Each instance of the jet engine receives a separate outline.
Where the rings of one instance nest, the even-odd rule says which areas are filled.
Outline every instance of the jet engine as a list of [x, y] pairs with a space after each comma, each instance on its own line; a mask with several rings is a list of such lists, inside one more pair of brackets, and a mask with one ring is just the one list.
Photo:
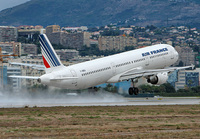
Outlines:
[[166, 82], [168, 78], [168, 76], [167, 72], [163, 72], [165, 73], [159, 73], [155, 76], [150, 76], [147, 80], [147, 82], [155, 85], [160, 85]]

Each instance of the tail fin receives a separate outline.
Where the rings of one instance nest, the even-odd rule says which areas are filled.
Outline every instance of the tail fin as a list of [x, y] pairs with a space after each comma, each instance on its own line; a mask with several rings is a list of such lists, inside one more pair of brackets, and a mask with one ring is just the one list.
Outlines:
[[56, 69], [61, 68], [59, 67], [63, 67], [63, 65], [55, 52], [53, 47], [52, 46], [50, 42], [45, 34], [41, 34], [39, 37], [40, 42], [41, 46], [43, 60], [44, 66], [45, 64], [45, 69], [46, 73], [49, 73]]

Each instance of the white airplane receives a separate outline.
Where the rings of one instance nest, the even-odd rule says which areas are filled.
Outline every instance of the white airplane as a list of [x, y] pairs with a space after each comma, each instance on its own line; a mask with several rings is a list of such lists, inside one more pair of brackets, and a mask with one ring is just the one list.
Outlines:
[[194, 65], [183, 67], [168, 67], [175, 63], [178, 59], [178, 54], [176, 50], [171, 46], [167, 44], [160, 44], [147, 47], [105, 57], [73, 65], [67, 67], [63, 65], [54, 50], [50, 42], [45, 34], [41, 34], [39, 37], [40, 41], [45, 69], [46, 74], [39, 77], [21, 76], [9, 76], [14, 78], [37, 79], [41, 83], [47, 85], [67, 89], [77, 90], [82, 89], [86, 89], [100, 84], [107, 83], [115, 83], [127, 80], [131, 80], [133, 85], [129, 89], [129, 94], [131, 95], [135, 94], [136, 96], [139, 92], [138, 88], [134, 86], [138, 78], [145, 77], [147, 80], [147, 82], [155, 85], [159, 85], [165, 83], [168, 78], [168, 73], [169, 73], [175, 70], [185, 69], [190, 67], [194, 68]]

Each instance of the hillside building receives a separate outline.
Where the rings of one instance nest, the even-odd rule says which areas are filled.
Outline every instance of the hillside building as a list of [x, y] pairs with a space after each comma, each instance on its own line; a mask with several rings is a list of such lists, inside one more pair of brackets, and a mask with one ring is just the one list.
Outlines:
[[21, 43], [19, 42], [0, 42], [0, 46], [2, 50], [2, 53], [11, 54], [15, 54], [19, 56], [21, 56]]
[[61, 32], [61, 29], [59, 25], [50, 25], [52, 26], [47, 26], [46, 29], [46, 34], [56, 33], [57, 32]]
[[26, 38], [32, 39], [34, 34], [36, 34], [36, 35], [45, 33], [45, 28], [44, 30], [43, 26], [38, 25], [36, 26], [32, 26], [25, 25], [17, 27], [18, 32], [18, 36], [21, 37], [22, 36]]
[[68, 61], [68, 60], [78, 56], [79, 54], [80, 53], [76, 50], [70, 49], [63, 49], [59, 50], [55, 50], [58, 56], [59, 55], [60, 56], [60, 60], [64, 61]]
[[[19, 75], [26, 76], [36, 76], [38, 77], [46, 73], [44, 72], [46, 71], [36, 69], [32, 67], [26, 66], [19, 66], [11, 65], [11, 67], [16, 67], [20, 69], [21, 70], [21, 74]], [[30, 64], [43, 65], [43, 61], [41, 57], [41, 59], [36, 59], [26, 57], [15, 59], [14, 59], [9, 62], [25, 63]], [[36, 81], [38, 80], [33, 80], [21, 79], [21, 86], [24, 87], [28, 87], [32, 86], [36, 84], [40, 84]]]
[[177, 70], [173, 72], [169, 75], [168, 82], [176, 89], [174, 90], [184, 89], [188, 87], [194, 87], [199, 86], [200, 82], [199, 83], [200, 79], [200, 68], [196, 68], [195, 70], [181, 70], [177, 71]]
[[19, 75], [19, 76], [21, 75], [21, 71], [20, 67], [12, 67], [8, 66], [4, 65], [6, 66], [0, 67], [0, 73], [1, 71], [0, 78], [1, 76], [0, 81], [0, 87], [2, 88], [11, 90], [15, 90], [15, 92], [20, 90], [21, 88], [21, 79], [17, 78], [9, 78], [10, 75]]
[[199, 72], [195, 71], [180, 71], [179, 73], [178, 71], [178, 76], [177, 80], [178, 79], [176, 83], [175, 84], [175, 90], [181, 89], [185, 89], [187, 87], [194, 87], [199, 86]]
[[87, 31], [88, 30], [87, 26], [83, 26], [79, 27], [63, 27], [62, 30], [74, 32], [80, 31], [84, 32], [82, 31]]
[[33, 44], [22, 44], [21, 54], [24, 55], [32, 54], [33, 55], [37, 55], [37, 45]]
[[78, 32], [70, 33], [66, 31], [61, 31], [60, 26], [56, 25], [54, 25], [46, 27], [46, 35], [47, 35], [49, 39], [52, 44], [61, 45], [65, 47], [66, 48], [72, 48], [77, 50], [81, 50], [82, 46], [87, 45], [85, 46], [90, 47], [90, 33], [86, 32]]
[[198, 53], [193, 51], [193, 49], [189, 47], [183, 47], [177, 46], [175, 48], [178, 53], [179, 53], [179, 57], [178, 61], [174, 64], [177, 65], [180, 63], [181, 60], [183, 62], [183, 66], [187, 66], [192, 64], [195, 65], [196, 63], [195, 58]]
[[18, 37], [17, 28], [10, 26], [0, 26], [0, 42], [8, 42], [15, 41], [16, 42]]
[[100, 51], [101, 50], [122, 50], [127, 46], [137, 46], [137, 42], [136, 38], [132, 37], [122, 36], [101, 36], [100, 38], [99, 36], [98, 42]]

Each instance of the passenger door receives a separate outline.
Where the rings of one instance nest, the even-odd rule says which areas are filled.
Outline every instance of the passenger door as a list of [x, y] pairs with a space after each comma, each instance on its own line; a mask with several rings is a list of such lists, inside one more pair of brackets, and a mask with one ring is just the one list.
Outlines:
[[[73, 77], [77, 77], [77, 75], [74, 69], [70, 69], [70, 73], [71, 72]], [[77, 85], [77, 79], [73, 79], [72, 84], [73, 85], [76, 87]]]

